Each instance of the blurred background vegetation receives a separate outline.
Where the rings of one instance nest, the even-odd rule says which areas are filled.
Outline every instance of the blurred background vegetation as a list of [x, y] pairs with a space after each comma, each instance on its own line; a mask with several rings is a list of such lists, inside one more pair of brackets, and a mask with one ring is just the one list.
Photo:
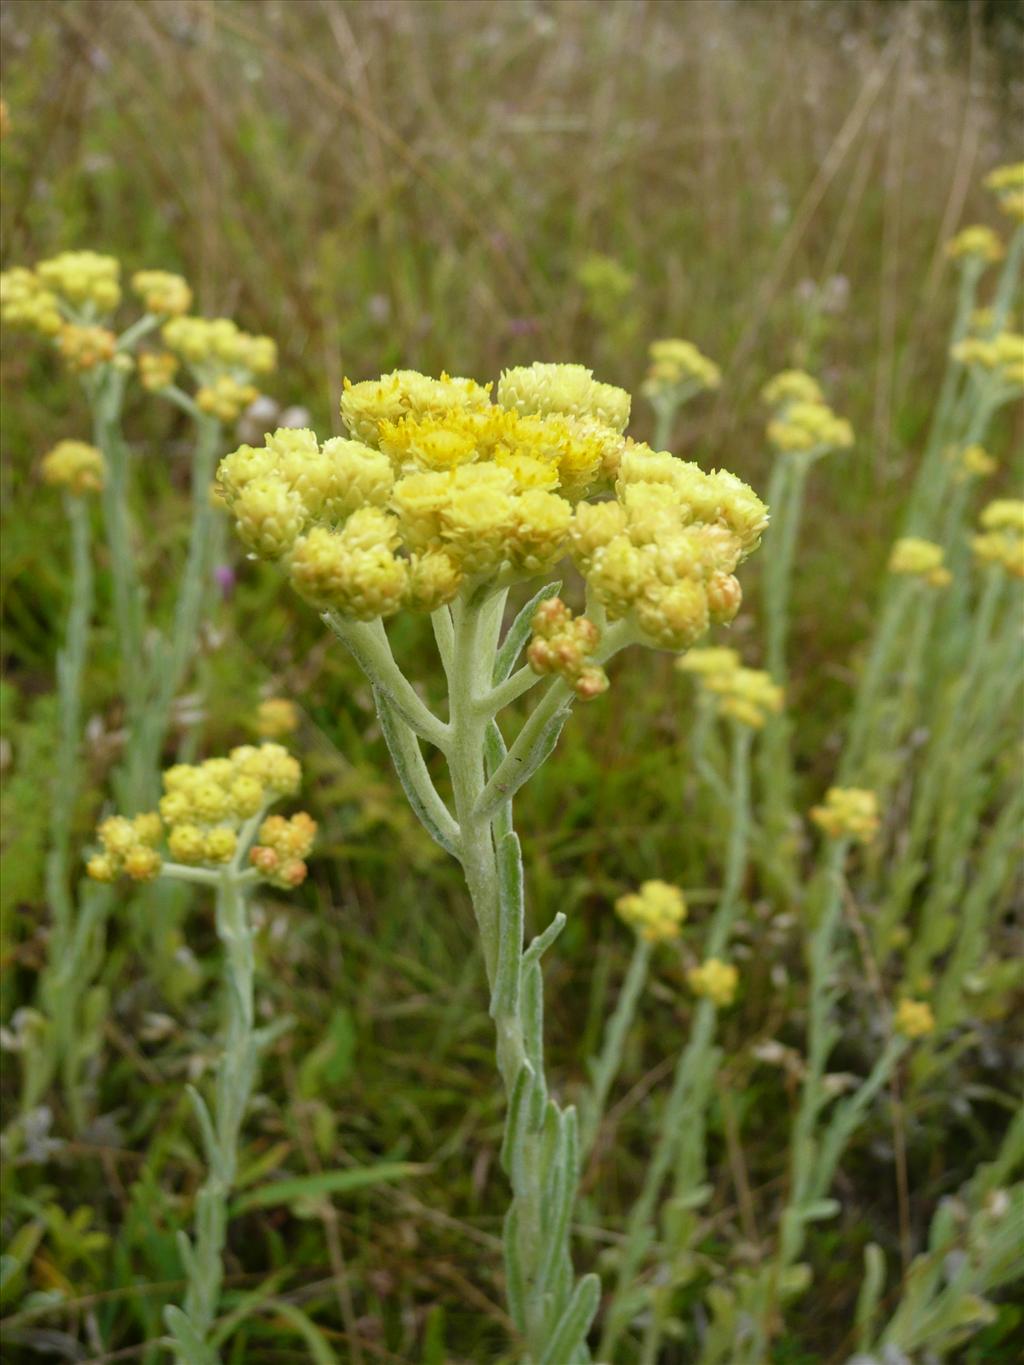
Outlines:
[[[322, 436], [337, 430], [340, 384], [400, 365], [494, 379], [502, 367], [535, 359], [578, 360], [636, 393], [651, 337], [686, 335], [724, 367], [721, 393], [688, 406], [675, 449], [709, 467], [724, 464], [763, 490], [769, 466], [757, 389], [788, 363], [811, 368], [858, 433], [854, 452], [827, 460], [814, 480], [795, 589], [791, 702], [799, 716], [800, 778], [809, 804], [830, 778], [852, 675], [942, 373], [953, 293], [942, 244], [962, 223], [993, 218], [981, 174], [1022, 154], [1024, 7], [1009, 0], [660, 0], [418, 0], [6, 0], [0, 13], [1, 79], [12, 127], [2, 146], [2, 267], [76, 246], [115, 253], [126, 267], [180, 269], [196, 286], [199, 308], [278, 339], [282, 365], [269, 390], [281, 406], [303, 405]], [[236, 585], [204, 636], [202, 746], [210, 754], [247, 738], [260, 695], [296, 695], [305, 709], [297, 750], [311, 773], [309, 801], [325, 832], [303, 895], [265, 906], [260, 948], [265, 1008], [301, 1020], [274, 1053], [249, 1128], [249, 1179], [397, 1158], [425, 1163], [402, 1187], [300, 1207], [250, 1211], [233, 1222], [231, 1286], [244, 1290], [276, 1266], [281, 1290], [323, 1322], [341, 1360], [487, 1361], [502, 1334], [498, 1266], [500, 1108], [492, 1086], [490, 1021], [461, 882], [404, 809], [358, 672], [272, 572], [239, 559]], [[28, 1219], [39, 1235], [30, 1273], [4, 1287], [8, 1359], [157, 1359], [160, 1305], [180, 1276], [174, 1242], [201, 1165], [181, 1084], [209, 1064], [217, 1025], [214, 940], [204, 906], [113, 925], [106, 978], [110, 991], [89, 1133], [69, 1139], [58, 1108], [40, 1114], [34, 1146], [4, 1173], [6, 1236]], [[518, 804], [535, 924], [574, 911], [549, 976], [555, 1073], [570, 1093], [628, 946], [609, 912], [611, 898], [647, 875], [680, 881], [698, 907], [718, 883], [721, 836], [682, 802], [688, 699], [667, 660], [652, 655], [619, 664], [601, 713], [584, 711]], [[65, 609], [64, 518], [33, 470], [55, 439], [86, 434], [84, 403], [41, 348], [12, 333], [3, 339], [4, 852], [3, 1017], [29, 1000], [48, 931], [41, 879], [53, 738], [52, 672]], [[727, 1211], [735, 1197], [725, 1150], [740, 1142], [754, 1200], [769, 1199], [789, 1113], [750, 1062], [753, 1043], [781, 1035], [799, 990], [784, 914], [725, 1039], [735, 1050], [736, 1131], [719, 1134], [716, 1199]], [[847, 1266], [867, 1239], [892, 1240], [891, 1135], [879, 1130], [854, 1153], [844, 1226], [817, 1235], [818, 1290], [777, 1361], [844, 1361], [856, 1282], [828, 1272], [829, 1238], [842, 1237]], [[968, 1086], [908, 1116], [913, 1227], [991, 1151], [988, 1093], [1017, 1061], [1005, 1033], [973, 1057]], [[141, 397], [127, 419], [143, 486], [139, 505], [155, 599], [181, 541], [189, 472], [177, 417]], [[630, 1142], [667, 1041], [686, 1027], [677, 984], [666, 973], [632, 1045], [611, 1203], [630, 1199]], [[100, 628], [88, 700], [92, 794], [78, 817], [86, 841], [119, 743], [114, 640]], [[255, 1319], [236, 1335], [234, 1360], [309, 1359], [287, 1323]], [[755, 565], [732, 637], [754, 664]], [[24, 1296], [59, 1292], [71, 1305], [56, 1329]], [[1004, 1361], [1009, 1318], [965, 1359]], [[17, 1107], [17, 1066], [4, 1056], [6, 1113]], [[411, 658], [427, 642], [403, 620], [398, 639]], [[1001, 452], [1019, 439], [1019, 410], [996, 434]], [[600, 1147], [587, 1179], [612, 1179]], [[638, 401], [632, 433], [650, 435], [649, 417]], [[351, 1343], [350, 1291], [362, 1347]]]

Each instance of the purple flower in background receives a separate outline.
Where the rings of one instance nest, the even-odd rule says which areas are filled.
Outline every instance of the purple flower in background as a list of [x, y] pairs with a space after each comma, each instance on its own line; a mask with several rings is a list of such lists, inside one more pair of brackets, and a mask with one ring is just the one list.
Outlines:
[[214, 572], [215, 581], [220, 589], [223, 600], [229, 600], [233, 592], [236, 582], [236, 574], [234, 568], [229, 564], [220, 564], [215, 567]]

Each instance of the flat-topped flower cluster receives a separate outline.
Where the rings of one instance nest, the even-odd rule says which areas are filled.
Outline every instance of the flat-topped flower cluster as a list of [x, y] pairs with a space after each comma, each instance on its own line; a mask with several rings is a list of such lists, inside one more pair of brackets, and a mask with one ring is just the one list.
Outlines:
[[320, 442], [310, 430], [277, 430], [258, 448], [244, 445], [220, 463], [217, 484], [245, 544], [258, 556], [283, 562], [296, 589], [317, 606], [363, 622], [392, 615], [404, 607], [429, 612], [452, 600], [464, 587], [490, 579], [503, 586], [547, 571], [569, 554], [587, 580], [589, 596], [611, 621], [629, 617], [645, 640], [676, 650], [690, 646], [714, 620], [731, 620], [742, 598], [733, 570], [758, 544], [768, 519], [765, 506], [749, 487], [727, 471], [710, 472], [623, 436], [631, 405], [627, 392], [599, 382], [583, 366], [538, 364], [504, 372], [492, 402], [491, 388], [467, 379], [399, 371], [359, 384], [347, 383], [340, 410], [349, 435]]
[[157, 810], [130, 817], [112, 815], [101, 823], [97, 832], [102, 850], [88, 860], [87, 871], [94, 880], [109, 882], [124, 874], [135, 881], [150, 881], [163, 871], [174, 876], [174, 865], [166, 865], [161, 846], [175, 863], [189, 867], [221, 868], [247, 855], [255, 875], [282, 887], [298, 886], [306, 876], [305, 859], [312, 847], [317, 825], [305, 811], [286, 819], [279, 815], [263, 817], [267, 807], [299, 790], [301, 766], [281, 745], [239, 746], [226, 757], [212, 758], [196, 765], [176, 764], [163, 773], [164, 794]]

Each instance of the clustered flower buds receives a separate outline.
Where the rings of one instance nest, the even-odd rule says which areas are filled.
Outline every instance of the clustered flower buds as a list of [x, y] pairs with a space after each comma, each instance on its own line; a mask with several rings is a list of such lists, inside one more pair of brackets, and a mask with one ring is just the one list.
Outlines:
[[820, 386], [810, 375], [798, 370], [786, 370], [777, 375], [764, 386], [761, 396], [764, 402], [774, 410], [766, 431], [770, 441], [780, 453], [822, 455], [832, 450], [851, 448], [854, 440], [852, 427], [846, 419], [838, 417], [825, 402]]
[[1005, 255], [1003, 244], [997, 233], [987, 226], [976, 225], [965, 228], [946, 243], [946, 255], [951, 259], [961, 259], [987, 263], [997, 262]]
[[864, 789], [831, 787], [827, 792], [824, 803], [813, 807], [810, 812], [811, 819], [829, 837], [836, 839], [844, 838], [863, 843], [870, 843], [880, 827], [880, 819], [877, 797], [873, 791]]
[[899, 1003], [894, 1018], [895, 1029], [907, 1038], [913, 1040], [928, 1036], [934, 1032], [936, 1023], [932, 1009], [928, 1003], [904, 997]]
[[737, 967], [712, 956], [699, 966], [691, 968], [687, 974], [688, 983], [696, 995], [709, 999], [716, 1007], [727, 1007], [734, 1002], [738, 987], [739, 977]]
[[951, 357], [960, 364], [976, 367], [996, 377], [1012, 390], [1024, 387], [1024, 334], [1003, 331], [989, 338], [969, 336], [956, 343], [951, 350]]
[[97, 881], [108, 882], [123, 874], [137, 881], [151, 881], [160, 873], [163, 860], [156, 848], [163, 834], [163, 825], [158, 813], [149, 812], [131, 818], [115, 815], [104, 820], [98, 828], [97, 833], [103, 851], [89, 858], [87, 864], [88, 875]]
[[199, 317], [174, 317], [162, 327], [162, 339], [169, 349], [193, 366], [207, 365], [233, 366], [252, 374], [268, 373], [274, 370], [277, 362], [276, 345], [270, 337], [251, 335], [241, 330], [232, 320], [224, 318], [210, 319]]
[[100, 491], [104, 484], [106, 470], [102, 453], [92, 445], [77, 440], [62, 440], [43, 457], [40, 468], [43, 481], [50, 486], [64, 487], [69, 492], [76, 495]]
[[949, 458], [958, 465], [957, 476], [959, 482], [974, 477], [981, 478], [988, 477], [995, 473], [999, 466], [998, 461], [979, 444], [971, 444], [961, 448], [953, 448], [947, 452]]
[[984, 182], [987, 187], [995, 192], [1002, 210], [1012, 217], [1024, 221], [1024, 161], [999, 167], [990, 172]]
[[585, 616], [576, 617], [559, 597], [545, 599], [535, 611], [532, 622], [532, 639], [526, 652], [530, 665], [539, 674], [558, 674], [571, 686], [581, 700], [592, 700], [607, 690], [609, 683], [604, 670], [591, 659], [600, 639], [600, 632], [596, 625]]
[[652, 342], [648, 349], [651, 363], [641, 389], [645, 396], [653, 400], [665, 397], [676, 397], [683, 391], [688, 394], [703, 389], [717, 389], [721, 383], [721, 373], [719, 367], [702, 353], [692, 342], [680, 339], [663, 339]]
[[295, 887], [305, 879], [307, 870], [305, 860], [312, 847], [317, 828], [316, 823], [306, 812], [300, 812], [287, 819], [279, 815], [269, 816], [260, 826], [257, 843], [250, 849], [249, 858], [252, 865], [271, 883], [284, 887]]
[[36, 331], [46, 336], [54, 336], [59, 332], [64, 323], [56, 295], [44, 287], [36, 274], [22, 267], [16, 267], [0, 274], [0, 317], [11, 326]]
[[679, 937], [681, 926], [687, 917], [687, 908], [684, 896], [680, 889], [661, 880], [655, 879], [643, 882], [638, 891], [624, 895], [616, 901], [615, 908], [619, 917], [643, 939], [651, 943], [671, 941]]
[[[296, 590], [316, 605], [365, 622], [405, 608], [429, 612], [453, 599], [465, 582], [500, 576], [507, 583], [537, 575], [570, 553], [609, 619], [629, 618], [646, 641], [676, 650], [693, 643], [712, 622], [733, 619], [742, 595], [733, 570], [758, 544], [768, 520], [766, 507], [746, 485], [726, 471], [709, 472], [622, 437], [631, 404], [627, 393], [596, 381], [583, 366], [534, 365], [505, 372], [492, 403], [489, 388], [465, 379], [400, 371], [360, 384], [346, 383], [340, 411], [350, 437], [319, 442], [310, 430], [278, 429], [261, 448], [244, 445], [220, 463], [217, 485], [244, 543], [259, 557], [281, 560]], [[615, 500], [586, 501], [613, 486]]]
[[270, 698], [260, 702], [256, 714], [255, 727], [258, 734], [264, 739], [273, 740], [292, 733], [298, 728], [299, 716], [297, 708], [293, 702], [286, 698]]
[[158, 392], [172, 384], [180, 363], [172, 353], [164, 351], [158, 352], [148, 351], [140, 354], [138, 362], [140, 381], [145, 389], [152, 392]]
[[[156, 850], [166, 832], [166, 852], [175, 862], [191, 866], [222, 867], [236, 860], [242, 827], [260, 816], [267, 806], [298, 791], [301, 775], [299, 763], [278, 744], [236, 747], [227, 758], [212, 758], [197, 765], [177, 764], [165, 771], [159, 810], [134, 817], [112, 816], [101, 824], [97, 833], [103, 850], [88, 861], [88, 875], [99, 881], [112, 881], [122, 873], [138, 880], [150, 880], [160, 872], [164, 860]], [[283, 886], [297, 886], [306, 874], [303, 861], [311, 846], [316, 824], [302, 812], [288, 821], [273, 817], [299, 833], [263, 840], [275, 855], [252, 863], [267, 879]]]
[[231, 375], [224, 374], [216, 377], [212, 383], [200, 386], [196, 393], [196, 403], [201, 410], [214, 416], [221, 422], [234, 422], [242, 411], [259, 396], [259, 390], [252, 384], [240, 382]]
[[714, 697], [718, 714], [755, 729], [762, 729], [768, 716], [781, 713], [784, 703], [784, 691], [765, 671], [741, 667], [738, 653], [730, 648], [710, 647], [690, 651], [679, 660], [677, 666], [680, 670], [692, 674], [697, 678], [702, 691]]
[[91, 305], [97, 314], [104, 315], [115, 310], [121, 300], [120, 263], [115, 257], [85, 250], [63, 252], [38, 264], [35, 272], [43, 287], [62, 297], [76, 308]]
[[930, 586], [940, 588], [948, 586], [952, 579], [951, 573], [944, 565], [944, 549], [936, 543], [916, 537], [906, 537], [896, 541], [892, 549], [888, 564], [889, 571], [894, 574], [919, 578]]
[[105, 327], [67, 323], [62, 327], [58, 336], [58, 346], [59, 352], [68, 369], [75, 373], [86, 372], [112, 360], [116, 354], [117, 339], [114, 333]]
[[983, 510], [980, 518], [981, 532], [972, 538], [972, 548], [976, 557], [981, 563], [995, 565], [1015, 577], [1024, 578], [1024, 499], [998, 499], [989, 503]]
[[180, 275], [160, 270], [144, 270], [135, 273], [131, 281], [133, 291], [142, 301], [147, 312], [156, 315], [177, 316], [187, 313], [192, 303], [192, 291], [186, 280]]

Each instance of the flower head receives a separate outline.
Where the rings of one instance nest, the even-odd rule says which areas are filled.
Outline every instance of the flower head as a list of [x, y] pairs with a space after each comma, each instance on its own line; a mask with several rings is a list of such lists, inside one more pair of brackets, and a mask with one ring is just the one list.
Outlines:
[[[640, 639], [675, 650], [693, 644], [712, 622], [733, 619], [742, 598], [734, 570], [757, 545], [767, 522], [767, 510], [751, 489], [726, 471], [706, 471], [622, 437], [630, 403], [625, 392], [600, 383], [582, 366], [534, 365], [504, 372], [493, 403], [488, 388], [468, 379], [396, 371], [377, 380], [345, 385], [341, 412], [350, 436], [319, 443], [312, 431], [280, 429], [262, 447], [240, 446], [218, 468], [218, 488], [246, 545], [261, 557], [281, 559], [298, 591], [319, 607], [365, 622], [406, 609], [433, 611], [469, 584], [500, 575], [504, 583], [543, 573], [570, 554], [609, 619], [628, 618]], [[600, 690], [604, 676], [597, 670], [579, 674], [589, 696]], [[614, 500], [590, 501], [613, 486]]]
[[971, 444], [961, 448], [953, 448], [948, 453], [948, 457], [958, 465], [957, 478], [961, 481], [971, 478], [985, 478], [995, 473], [999, 466], [998, 461], [979, 444]]
[[46, 336], [55, 336], [64, 324], [56, 294], [43, 285], [37, 274], [21, 266], [0, 273], [0, 318], [11, 326], [36, 331]]
[[721, 381], [721, 371], [715, 363], [702, 354], [692, 342], [681, 339], [663, 339], [652, 342], [648, 349], [650, 364], [642, 389], [644, 395], [653, 400], [668, 396], [681, 396], [683, 391], [691, 393], [701, 389], [717, 389]]
[[985, 185], [995, 193], [1003, 211], [1013, 218], [1024, 221], [1024, 161], [995, 168], [985, 179]]
[[158, 315], [177, 316], [187, 313], [192, 301], [192, 291], [186, 280], [180, 275], [160, 270], [142, 270], [133, 274], [131, 283], [133, 291], [142, 301], [147, 312]]
[[112, 360], [116, 352], [116, 337], [113, 332], [101, 326], [64, 323], [58, 335], [58, 348], [62, 359], [72, 372], [86, 372]]
[[976, 559], [981, 563], [1000, 567], [1014, 577], [1024, 577], [1024, 499], [995, 499], [982, 510], [980, 521], [982, 532], [973, 537], [971, 543]]
[[600, 630], [585, 616], [576, 617], [559, 597], [551, 597], [543, 601], [536, 609], [532, 623], [532, 639], [526, 652], [530, 665], [539, 674], [557, 673], [571, 686], [581, 700], [591, 700], [607, 690], [609, 684], [606, 673], [592, 658], [600, 639]]
[[120, 263], [116, 258], [89, 250], [63, 252], [54, 257], [41, 261], [36, 268], [36, 273], [43, 287], [64, 298], [77, 309], [90, 304], [98, 314], [106, 314], [115, 310], [121, 300], [120, 275]]
[[52, 486], [65, 487], [70, 493], [78, 495], [102, 490], [106, 472], [103, 455], [95, 446], [75, 440], [62, 440], [44, 456], [40, 466], [43, 481]]
[[292, 733], [298, 728], [299, 714], [294, 702], [286, 698], [275, 697], [260, 701], [256, 715], [256, 731], [262, 737], [269, 740], [278, 739]]
[[950, 571], [943, 565], [944, 551], [940, 545], [924, 539], [913, 537], [907, 537], [896, 541], [891, 552], [888, 564], [889, 572], [902, 576], [917, 577], [933, 587], [946, 587], [952, 581]]
[[864, 789], [831, 787], [828, 791], [823, 804], [813, 807], [810, 813], [811, 818], [828, 837], [836, 839], [844, 838], [867, 844], [872, 840], [880, 827], [880, 820], [877, 797], [873, 791]]
[[665, 942], [678, 938], [688, 910], [681, 889], [661, 880], [654, 879], [643, 882], [638, 891], [624, 895], [616, 901], [615, 908], [619, 917], [643, 939], [650, 942]]
[[[150, 880], [161, 872], [165, 861], [158, 848], [163, 842], [172, 861], [191, 866], [222, 867], [236, 859], [244, 826], [274, 802], [297, 791], [302, 776], [299, 764], [280, 744], [236, 747], [228, 757], [209, 759], [196, 765], [176, 764], [163, 773], [164, 792], [157, 811], [143, 813], [131, 819], [115, 815], [105, 820], [96, 831], [103, 851], [88, 859], [87, 870], [92, 878], [109, 882], [124, 874], [136, 880]], [[294, 846], [286, 877], [279, 862], [261, 868], [267, 879], [283, 886], [298, 884], [297, 866], [310, 850], [315, 824], [302, 812], [291, 819], [309, 834], [308, 841], [293, 840]]]
[[894, 1016], [894, 1024], [898, 1032], [909, 1039], [914, 1040], [927, 1036], [934, 1032], [936, 1023], [932, 1009], [928, 1003], [905, 997], [900, 1001]]
[[981, 225], [975, 225], [963, 229], [946, 244], [946, 256], [952, 259], [971, 260], [986, 263], [993, 263], [999, 261], [1005, 253], [1001, 239], [991, 228]]
[[738, 987], [739, 975], [736, 967], [712, 956], [699, 966], [690, 969], [687, 974], [688, 983], [696, 995], [709, 999], [716, 1007], [727, 1007], [734, 1002]]

